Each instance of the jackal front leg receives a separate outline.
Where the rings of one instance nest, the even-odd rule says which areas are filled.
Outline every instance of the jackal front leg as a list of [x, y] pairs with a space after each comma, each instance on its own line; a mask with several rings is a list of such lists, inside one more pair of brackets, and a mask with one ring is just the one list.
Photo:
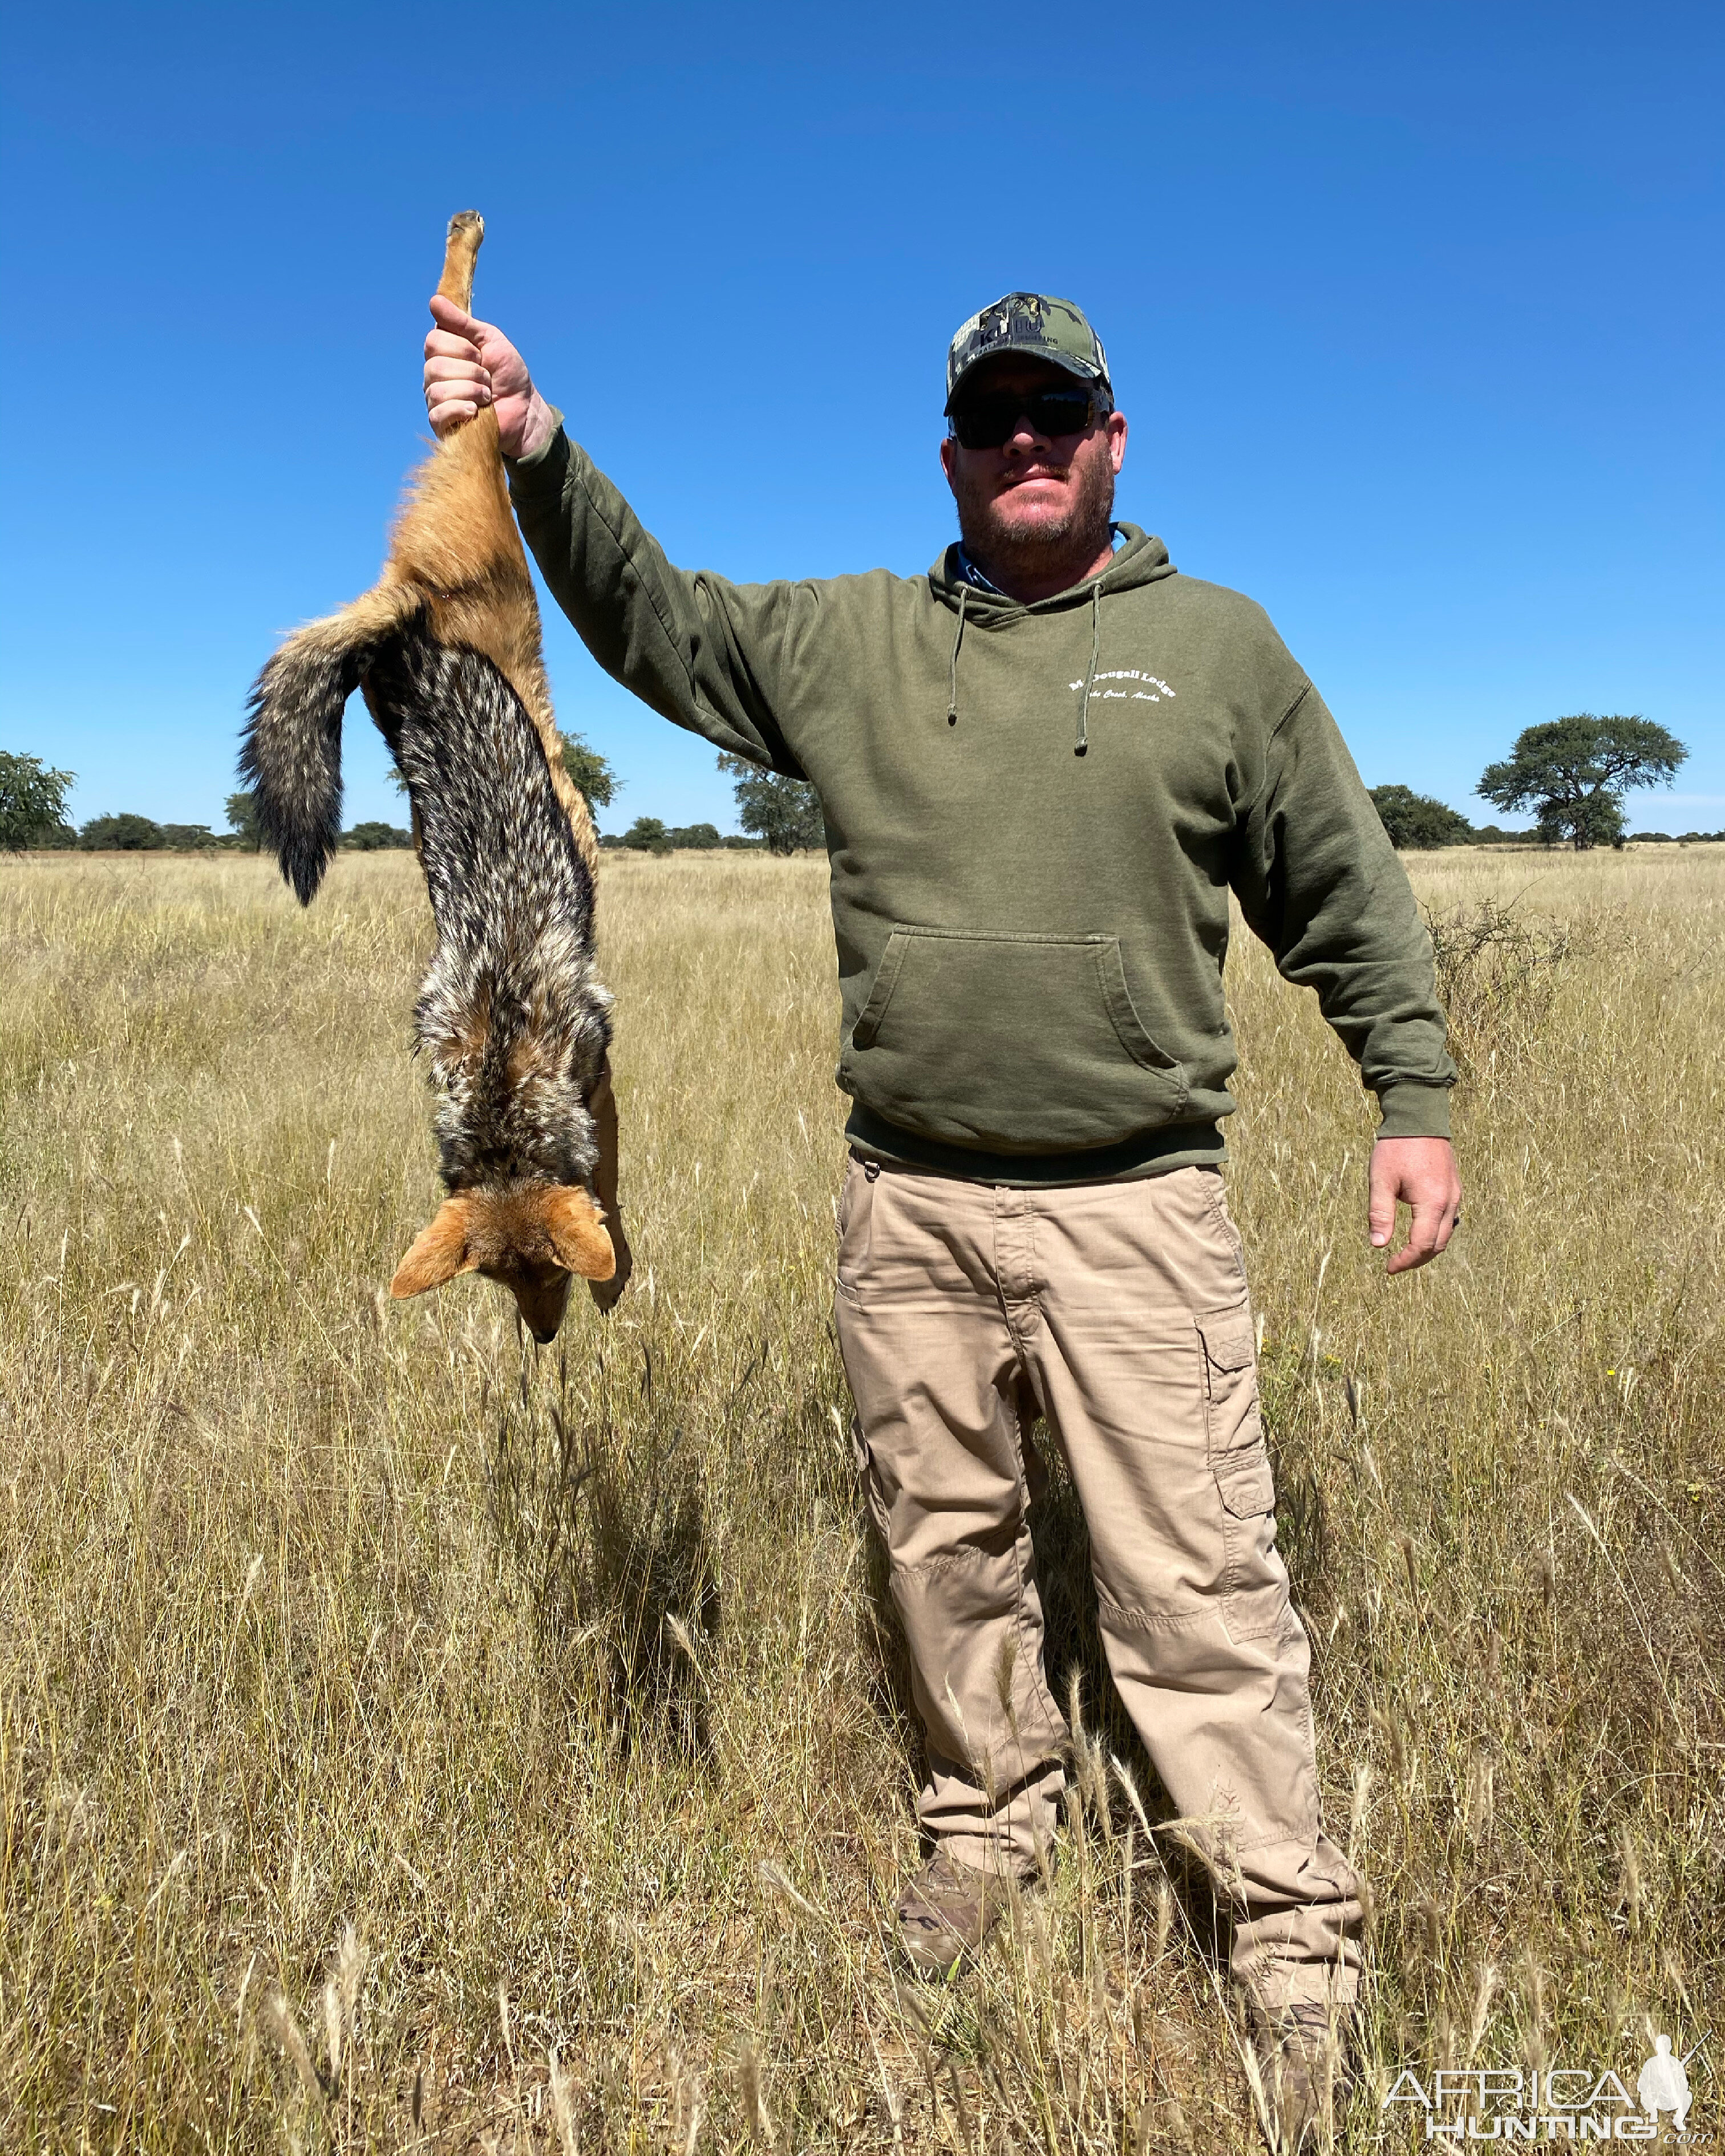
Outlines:
[[615, 1272], [607, 1280], [589, 1280], [588, 1285], [594, 1302], [602, 1312], [608, 1312], [619, 1301], [632, 1270], [632, 1253], [623, 1224], [617, 1197], [619, 1121], [608, 1059], [588, 1103], [598, 1147], [593, 1180], [594, 1193], [603, 1210], [616, 1260]]

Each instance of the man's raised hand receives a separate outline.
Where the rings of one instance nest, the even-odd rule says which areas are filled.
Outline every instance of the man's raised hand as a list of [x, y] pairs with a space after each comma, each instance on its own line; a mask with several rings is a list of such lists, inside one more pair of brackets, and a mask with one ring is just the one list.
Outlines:
[[425, 339], [424, 381], [427, 409], [433, 432], [441, 439], [488, 403], [495, 407], [501, 447], [506, 456], [517, 459], [531, 455], [546, 445], [556, 430], [556, 418], [535, 388], [521, 355], [495, 326], [480, 321], [439, 294], [429, 303], [436, 326]]
[[1389, 1258], [1386, 1272], [1392, 1275], [1425, 1265], [1445, 1249], [1461, 1212], [1461, 1184], [1452, 1145], [1444, 1137], [1379, 1138], [1373, 1146], [1369, 1168], [1369, 1234], [1373, 1248], [1387, 1247], [1394, 1233], [1398, 1200], [1409, 1204], [1411, 1218], [1408, 1242]]

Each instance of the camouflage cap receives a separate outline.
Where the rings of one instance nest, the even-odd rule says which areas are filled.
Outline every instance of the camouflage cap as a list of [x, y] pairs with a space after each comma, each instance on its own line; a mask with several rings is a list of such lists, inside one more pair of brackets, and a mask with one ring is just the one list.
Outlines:
[[1103, 346], [1081, 311], [1070, 300], [1018, 290], [1006, 295], [967, 321], [951, 341], [947, 363], [947, 396], [945, 411], [950, 416], [954, 396], [963, 377], [979, 362], [1002, 355], [1049, 361], [1086, 383], [1100, 383], [1111, 398], [1111, 388]]

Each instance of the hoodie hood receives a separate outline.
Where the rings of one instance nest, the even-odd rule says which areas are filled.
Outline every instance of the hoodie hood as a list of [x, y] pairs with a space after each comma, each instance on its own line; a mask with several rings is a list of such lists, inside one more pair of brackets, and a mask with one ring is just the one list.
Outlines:
[[959, 724], [959, 663], [968, 619], [981, 629], [1004, 627], [1033, 616], [1055, 613], [1086, 603], [1091, 608], [1091, 629], [1089, 658], [1077, 713], [1074, 754], [1081, 759], [1088, 753], [1088, 713], [1101, 657], [1102, 633], [1101, 607], [1103, 597], [1136, 589], [1176, 573], [1163, 542], [1130, 523], [1115, 525], [1122, 540], [1107, 567], [1098, 575], [1043, 600], [1027, 604], [975, 584], [963, 574], [958, 544], [950, 544], [928, 572], [932, 592], [957, 614], [949, 661], [947, 725]]
[[958, 543], [950, 544], [927, 572], [931, 588], [942, 603], [956, 611], [963, 595], [967, 615], [974, 626], [991, 626], [1028, 614], [1053, 612], [1090, 601], [1093, 586], [1111, 595], [1177, 574], [1163, 542], [1132, 524], [1122, 521], [1115, 525], [1122, 540], [1107, 567], [1094, 579], [1086, 579], [1045, 600], [1026, 604], [971, 583], [960, 572]]

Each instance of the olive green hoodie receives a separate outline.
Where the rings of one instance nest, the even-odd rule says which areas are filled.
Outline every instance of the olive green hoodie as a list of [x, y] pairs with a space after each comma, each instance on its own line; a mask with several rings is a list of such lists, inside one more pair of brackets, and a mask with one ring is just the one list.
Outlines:
[[1127, 524], [1111, 564], [1096, 579], [1029, 607], [963, 581], [952, 547], [925, 578], [886, 572], [752, 586], [674, 568], [614, 488], [561, 430], [545, 451], [509, 472], [520, 523], [553, 593], [601, 665], [657, 711], [726, 749], [816, 785], [825, 819], [843, 1014], [838, 1083], [854, 1100], [849, 1135], [861, 1152], [1019, 1186], [1137, 1175], [1219, 1158], [1235, 1057], [1221, 988], [1231, 890], [1287, 979], [1309, 987], [1381, 1102], [1384, 1135], [1445, 1135], [1452, 1068], [1434, 993], [1430, 943], [1403, 870], [1327, 708], [1255, 603], [1176, 572], [1162, 543]]

